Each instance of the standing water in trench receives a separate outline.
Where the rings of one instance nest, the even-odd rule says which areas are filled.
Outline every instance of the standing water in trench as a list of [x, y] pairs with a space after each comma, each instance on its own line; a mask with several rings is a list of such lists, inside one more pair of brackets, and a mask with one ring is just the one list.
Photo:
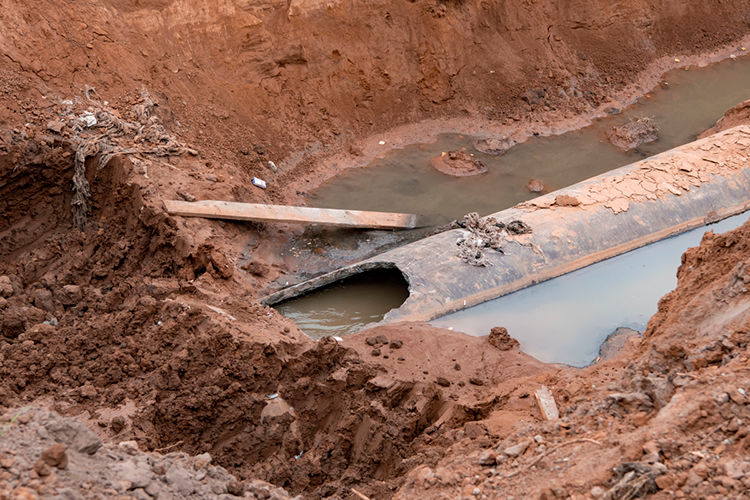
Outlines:
[[[692, 141], [702, 132], [714, 125], [727, 109], [750, 98], [750, 57], [741, 57], [699, 68], [676, 70], [666, 73], [661, 85], [621, 113], [598, 119], [590, 126], [557, 136], [531, 137], [525, 142], [514, 146], [502, 156], [487, 155], [475, 150], [471, 144], [478, 138], [454, 134], [441, 134], [434, 143], [412, 145], [389, 152], [366, 167], [346, 170], [322, 185], [312, 193], [308, 205], [319, 207], [423, 214], [426, 225], [433, 226], [443, 224], [471, 212], [487, 215], [539, 196], [525, 188], [531, 179], [540, 180], [550, 192]], [[624, 152], [608, 142], [605, 134], [611, 127], [624, 124], [637, 117], [652, 117], [659, 128], [659, 139], [628, 152]], [[430, 166], [430, 159], [450, 150], [459, 150], [463, 148], [486, 165], [489, 172], [479, 176], [456, 178], [439, 172]], [[398, 233], [407, 241], [424, 236], [427, 230]]]
[[[744, 57], [699, 68], [672, 71], [665, 75], [662, 85], [623, 112], [597, 120], [589, 127], [558, 136], [533, 137], [498, 157], [486, 155], [474, 150], [472, 144], [476, 138], [452, 134], [441, 135], [435, 143], [409, 146], [390, 152], [367, 167], [347, 170], [323, 185], [312, 194], [309, 205], [321, 207], [421, 213], [431, 227], [476, 211], [485, 216], [535, 197], [525, 186], [534, 177], [551, 189], [558, 189], [694, 140], [697, 135], [715, 124], [726, 110], [750, 97], [750, 58]], [[374, 284], [372, 277], [369, 284], [361, 284], [361, 293], [313, 293], [275, 307], [297, 323], [304, 332], [315, 338], [325, 335], [343, 335], [357, 331], [367, 323], [379, 321], [391, 309], [399, 306], [404, 299], [389, 299], [401, 285]], [[638, 265], [640, 270], [649, 269], [641, 282], [641, 289], [609, 303], [615, 308], [633, 303], [634, 293], [642, 307], [634, 320], [603, 320], [593, 339], [587, 336], [581, 351], [544, 349], [544, 343], [527, 351], [541, 359], [579, 365], [588, 363], [594, 358], [602, 340], [618, 326], [641, 326], [656, 310], [658, 299], [673, 287], [680, 254], [690, 245], [698, 242], [703, 230], [696, 229], [694, 242], [677, 243], [682, 236], [656, 245], [677, 245], [676, 260], [665, 255], [657, 257], [655, 245], [646, 248], [655, 255]], [[660, 129], [658, 140], [626, 153], [609, 143], [604, 133], [612, 127], [626, 123], [633, 117], [653, 117]], [[489, 167], [489, 173], [475, 177], [454, 178], [436, 171], [429, 160], [445, 151], [463, 148], [472, 153]], [[578, 300], [593, 324], [592, 300], [601, 296], [608, 280], [601, 278], [587, 296], [581, 295]], [[429, 229], [391, 233], [410, 242], [430, 233]], [[598, 265], [617, 265], [619, 259], [635, 258], [631, 253]], [[477, 323], [475, 335], [487, 335], [490, 329]], [[524, 320], [523, 303], [510, 315]], [[507, 326], [513, 335], [520, 335], [507, 320], [493, 326]], [[577, 272], [585, 274], [598, 273], [593, 266]], [[456, 321], [447, 319], [440, 325], [457, 326]], [[562, 277], [549, 284], [560, 288]], [[659, 287], [650, 285], [652, 279], [663, 284]], [[547, 329], [547, 335], [555, 335], [554, 329]], [[663, 278], [656, 279], [656, 267]], [[662, 259], [672, 260], [660, 266]], [[328, 235], [335, 239], [335, 230]]]
[[488, 336], [493, 326], [504, 326], [520, 343], [523, 351], [545, 362], [565, 363], [574, 366], [584, 366], [596, 359], [601, 343], [618, 327], [628, 327], [642, 332], [651, 316], [657, 312], [659, 299], [677, 286], [676, 271], [687, 248], [699, 245], [704, 233], [709, 230], [719, 233], [737, 228], [750, 218], [750, 211], [719, 222], [708, 227], [701, 227], [589, 266], [556, 278], [429, 322], [435, 327], [450, 328], [475, 336]]

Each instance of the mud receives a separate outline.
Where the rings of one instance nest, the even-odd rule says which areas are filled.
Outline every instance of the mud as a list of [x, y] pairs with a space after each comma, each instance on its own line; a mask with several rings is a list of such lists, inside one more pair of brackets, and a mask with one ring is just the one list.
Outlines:
[[[683, 314], [729, 314], [745, 296], [730, 274], [744, 251], [741, 242], [717, 236], [685, 259], [706, 271], [699, 276], [680, 270], [687, 290], [666, 298], [630, 368], [620, 357], [583, 374], [541, 364], [514, 349], [503, 352], [443, 331], [442, 351], [457, 350], [453, 371], [434, 368], [431, 351], [411, 346], [418, 334], [387, 334], [403, 342], [401, 355], [357, 353], [361, 346], [309, 340], [292, 323], [255, 301], [270, 282], [281, 280], [299, 261], [275, 251], [299, 230], [279, 225], [185, 219], [164, 214], [161, 199], [219, 199], [244, 202], [301, 203], [311, 187], [345, 167], [361, 164], [389, 147], [446, 129], [483, 128], [480, 136], [543, 133], [574, 127], [650, 89], [664, 69], [728, 57], [747, 35], [748, 2], [665, 2], [655, 11], [647, 1], [609, 7], [585, 0], [574, 8], [547, 1], [532, 4], [411, 2], [374, 4], [179, 0], [146, 3], [122, 0], [30, 3], [9, 1], [0, 18], [0, 51], [6, 63], [0, 71], [0, 402], [6, 409], [36, 403], [86, 422], [107, 443], [135, 440], [142, 450], [209, 455], [246, 485], [262, 479], [306, 498], [351, 497], [353, 487], [375, 498], [429, 496], [417, 474], [455, 459], [466, 461], [463, 451], [514, 439], [519, 422], [537, 419], [530, 393], [539, 381], [553, 386], [566, 418], [578, 415], [605, 396], [587, 387], [607, 370], [636, 385], [634, 373], [657, 372], [673, 382], [690, 380], [677, 391], [690, 417], [683, 428], [707, 432], [701, 443], [667, 416], [652, 415], [667, 396], [641, 376], [639, 390], [650, 392], [651, 403], [639, 396], [604, 399], [614, 413], [601, 415], [611, 440], [600, 456], [581, 454], [571, 478], [586, 486], [610, 480], [614, 455], [638, 458], [634, 422], [656, 421], [654, 430], [679, 432], [659, 449], [676, 457], [731, 437], [732, 418], [746, 418], [735, 386], [748, 388], [738, 368], [746, 342], [741, 324], [727, 323], [727, 344], [714, 331], [698, 332], [682, 356], [676, 336]], [[122, 135], [121, 153], [100, 164], [103, 155], [76, 157], [78, 140], [104, 131], [98, 126], [71, 127], [65, 116], [105, 111], [130, 124], [141, 119], [134, 110], [145, 105], [144, 89], [154, 102], [143, 129], [156, 125], [198, 155], [159, 156], [142, 150], [144, 136]], [[692, 495], [742, 484], [744, 471], [709, 457], [694, 474], [702, 480], [682, 492]], [[727, 358], [726, 399], [708, 397], [718, 367]], [[684, 309], [714, 276], [719, 300]], [[600, 427], [594, 415], [550, 432], [558, 436]], [[44, 484], [16, 493], [6, 488], [12, 469], [2, 464], [3, 495], [45, 495]], [[677, 485], [697, 455], [689, 454], [666, 474]], [[71, 204], [81, 207], [77, 193], [86, 198], [86, 227], [74, 220]], [[506, 489], [521, 496], [532, 476], [520, 475]], [[725, 449], [734, 458], [746, 441], [737, 436]], [[395, 376], [399, 355], [415, 369]], [[619, 406], [641, 400], [645, 415]], [[252, 186], [252, 176], [268, 181], [266, 191]], [[710, 434], [720, 415], [729, 423]], [[530, 490], [551, 478], [540, 473]], [[459, 357], [460, 346], [474, 356]]]

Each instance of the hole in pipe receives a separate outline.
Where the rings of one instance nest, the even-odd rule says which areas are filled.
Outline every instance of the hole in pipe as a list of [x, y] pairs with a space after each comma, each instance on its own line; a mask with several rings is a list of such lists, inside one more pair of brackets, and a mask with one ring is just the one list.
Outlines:
[[316, 340], [328, 335], [333, 336], [341, 336], [357, 332], [368, 324], [380, 321], [388, 311], [400, 307], [409, 296], [408, 284], [402, 273], [396, 268], [386, 268], [367, 271], [344, 279], [296, 298], [288, 300], [273, 306], [279, 312], [293, 321], [307, 335]]

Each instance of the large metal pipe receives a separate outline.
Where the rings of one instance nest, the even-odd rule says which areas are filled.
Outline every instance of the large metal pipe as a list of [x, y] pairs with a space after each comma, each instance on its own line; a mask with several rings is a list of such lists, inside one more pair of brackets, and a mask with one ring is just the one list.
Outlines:
[[746, 211], [750, 206], [750, 126], [740, 126], [595, 177], [492, 215], [500, 222], [521, 220], [533, 228], [531, 234], [506, 237], [502, 253], [486, 249], [491, 266], [475, 267], [461, 261], [457, 252], [457, 242], [468, 232], [460, 228], [435, 235], [283, 290], [265, 298], [262, 303], [271, 305], [363, 271], [380, 267], [397, 267], [408, 280], [410, 295], [402, 306], [387, 313], [381, 324], [403, 321], [427, 321], [495, 298], [677, 234]]

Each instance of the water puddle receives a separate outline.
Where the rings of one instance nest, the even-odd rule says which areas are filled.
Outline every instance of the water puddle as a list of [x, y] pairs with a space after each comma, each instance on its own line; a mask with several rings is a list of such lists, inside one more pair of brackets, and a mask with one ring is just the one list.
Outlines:
[[[426, 226], [440, 225], [474, 211], [486, 216], [537, 196], [525, 187], [531, 179], [538, 179], [550, 190], [558, 189], [694, 140], [698, 134], [714, 125], [726, 110], [750, 97], [750, 57], [725, 61], [702, 68], [690, 68], [667, 73], [661, 86], [622, 112], [596, 121], [589, 127], [557, 136], [534, 137], [512, 148], [503, 156], [491, 156], [475, 151], [472, 145], [476, 137], [451, 134], [440, 135], [434, 143], [410, 145], [402, 149], [390, 151], [367, 167], [347, 170], [325, 183], [312, 193], [308, 204], [317, 207], [420, 213]], [[659, 139], [626, 154], [608, 142], [604, 133], [613, 126], [621, 125], [636, 117], [653, 117], [660, 129]], [[430, 167], [430, 159], [444, 152], [463, 148], [482, 161], [490, 169], [486, 174], [473, 177], [455, 178], [441, 173]], [[415, 234], [401, 233], [406, 242], [424, 236], [424, 230]]]
[[478, 336], [488, 335], [493, 326], [504, 326], [520, 343], [523, 351], [545, 362], [565, 363], [574, 366], [585, 366], [597, 357], [600, 345], [616, 328], [622, 326], [643, 332], [650, 317], [657, 312], [658, 300], [677, 285], [676, 271], [686, 249], [699, 244], [704, 233], [709, 229], [718, 234], [738, 227], [750, 218], [749, 212], [720, 221], [708, 227], [702, 227], [595, 264], [559, 277], [432, 321], [432, 325]]
[[304, 333], [316, 340], [328, 335], [341, 336], [361, 330], [365, 325], [382, 320], [385, 314], [392, 309], [400, 307], [408, 296], [408, 284], [398, 269], [381, 269], [362, 273], [329, 285], [310, 294], [286, 301], [274, 306], [283, 315], [293, 320]]

